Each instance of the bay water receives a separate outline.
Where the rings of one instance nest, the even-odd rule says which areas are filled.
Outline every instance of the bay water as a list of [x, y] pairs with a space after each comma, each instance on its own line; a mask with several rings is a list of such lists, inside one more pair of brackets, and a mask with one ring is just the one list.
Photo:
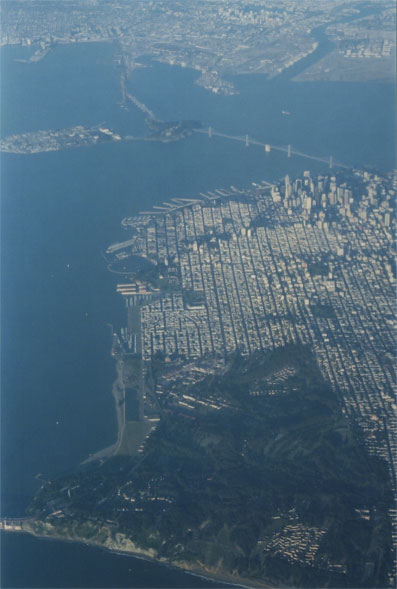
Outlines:
[[[125, 320], [122, 300], [115, 292], [117, 277], [107, 272], [102, 253], [108, 245], [127, 236], [120, 228], [120, 220], [172, 197], [194, 197], [207, 190], [230, 186], [244, 187], [263, 179], [276, 180], [287, 173], [292, 177], [307, 169], [317, 172], [327, 171], [326, 165], [276, 152], [265, 154], [263, 148], [197, 133], [185, 140], [172, 143], [122, 142], [34, 155], [1, 154], [1, 251], [1, 339], [2, 385], [1, 410], [2, 472], [1, 516], [20, 517], [43, 480], [74, 469], [86, 456], [115, 441], [116, 429], [111, 388], [116, 369], [110, 355], [110, 323], [121, 327]], [[249, 136], [276, 145], [290, 145], [317, 156], [331, 156], [352, 166], [370, 166], [387, 171], [394, 166], [393, 86], [381, 84], [294, 83], [288, 79], [268, 81], [262, 76], [251, 75], [231, 77], [240, 94], [220, 97], [195, 84], [198, 72], [149, 61], [147, 67], [134, 71], [128, 89], [162, 120], [196, 119], [222, 132]], [[25, 47], [3, 47], [0, 52], [3, 83], [1, 121], [1, 135], [102, 123], [123, 134], [143, 135], [146, 131], [143, 114], [132, 106], [128, 111], [120, 109], [120, 74], [115, 61], [116, 48], [109, 44], [83, 44], [55, 47], [40, 63], [15, 62], [29, 53]], [[99, 549], [5, 533], [1, 534], [2, 587], [192, 587], [213, 585], [190, 575], [138, 559], [107, 553]]]

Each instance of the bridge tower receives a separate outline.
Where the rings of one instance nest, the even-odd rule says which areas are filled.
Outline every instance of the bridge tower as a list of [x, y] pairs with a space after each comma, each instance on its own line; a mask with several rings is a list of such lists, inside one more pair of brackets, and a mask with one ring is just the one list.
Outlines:
[[265, 151], [266, 153], [270, 153], [271, 149], [271, 146], [268, 144], [266, 144], [265, 147]]
[[332, 169], [333, 167], [333, 156], [331, 155], [329, 159], [329, 168]]
[[245, 138], [245, 146], [248, 147], [249, 145], [249, 138], [248, 133]]
[[212, 136], [212, 128], [210, 125], [208, 128], [208, 137], [211, 138]]
[[291, 156], [291, 145], [288, 145], [287, 155], [289, 159]]

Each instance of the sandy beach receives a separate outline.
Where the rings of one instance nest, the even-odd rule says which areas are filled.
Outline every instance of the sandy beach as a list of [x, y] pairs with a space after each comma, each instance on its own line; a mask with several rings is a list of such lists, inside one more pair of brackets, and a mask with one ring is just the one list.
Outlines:
[[110, 458], [112, 456], [116, 454], [120, 447], [125, 427], [125, 413], [124, 409], [125, 395], [125, 388], [123, 374], [124, 365], [123, 360], [117, 358], [116, 367], [116, 371], [117, 375], [112, 387], [112, 394], [114, 398], [117, 423], [117, 439], [115, 443], [91, 455], [82, 462], [82, 466], [98, 460]]

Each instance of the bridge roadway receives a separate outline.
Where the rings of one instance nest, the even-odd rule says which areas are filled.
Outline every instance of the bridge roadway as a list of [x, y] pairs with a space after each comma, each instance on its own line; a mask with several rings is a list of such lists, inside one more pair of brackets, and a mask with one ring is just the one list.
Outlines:
[[217, 131], [211, 127], [205, 128], [195, 129], [195, 132], [201, 133], [206, 135], [210, 138], [216, 136], [224, 138], [242, 142], [246, 144], [246, 146], [255, 145], [262, 147], [266, 149], [279, 151], [287, 153], [288, 156], [293, 155], [317, 161], [328, 164], [331, 169], [334, 166], [348, 169], [350, 166], [334, 160], [332, 156], [324, 157], [320, 157], [308, 154], [296, 149], [291, 146], [278, 146], [261, 142], [246, 135], [242, 136], [228, 134]]

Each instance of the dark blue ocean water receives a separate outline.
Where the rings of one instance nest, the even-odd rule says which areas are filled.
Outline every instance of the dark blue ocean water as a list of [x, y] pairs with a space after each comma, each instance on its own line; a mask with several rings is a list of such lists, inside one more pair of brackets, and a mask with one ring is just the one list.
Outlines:
[[[114, 441], [115, 425], [111, 387], [115, 374], [110, 354], [109, 322], [122, 325], [124, 318], [122, 302], [115, 293], [116, 278], [107, 272], [100, 252], [123, 236], [120, 219], [174, 196], [194, 196], [200, 192], [226, 186], [245, 186], [262, 179], [276, 179], [288, 172], [292, 177], [304, 169], [321, 170], [319, 164], [273, 152], [267, 157], [260, 148], [218, 138], [195, 135], [180, 143], [122, 143], [25, 156], [2, 154], [1, 200], [2, 214], [1, 314], [2, 408], [2, 515], [21, 516], [39, 484], [36, 474], [51, 478], [76, 466], [87, 455]], [[291, 144], [317, 156], [333, 154], [339, 160], [359, 165], [372, 165], [387, 170], [393, 166], [393, 128], [389, 122], [395, 96], [392, 86], [377, 84], [304, 84], [268, 82], [258, 75], [233, 78], [241, 94], [228, 97], [216, 96], [195, 85], [196, 72], [155, 63], [135, 72], [128, 88], [162, 119], [194, 118], [225, 132], [249, 135], [279, 145]], [[142, 134], [146, 131], [142, 113], [134, 108], [127, 112], [120, 109], [119, 73], [114, 63], [112, 45], [87, 44], [56, 47], [42, 62], [29, 64], [12, 61], [27, 52], [21, 48], [1, 48], [3, 86], [1, 119], [2, 134], [103, 122], [124, 133]], [[162, 567], [80, 546], [39, 540], [16, 535], [2, 535], [2, 587], [194, 586], [192, 578]], [[133, 581], [126, 573], [131, 566], [136, 571]], [[281, 110], [290, 110], [291, 116], [282, 116]]]
[[[221, 583], [215, 583], [198, 576], [184, 573], [176, 569], [141, 559], [113, 553], [81, 544], [36, 539], [27, 535], [7, 534], [1, 532], [2, 546], [2, 587], [38, 588], [39, 589], [60, 587], [69, 589], [73, 587], [88, 588], [158, 588], [156, 587], [175, 589], [209, 587], [231, 587]], [[7, 583], [7, 579], [13, 579], [12, 585]]]

